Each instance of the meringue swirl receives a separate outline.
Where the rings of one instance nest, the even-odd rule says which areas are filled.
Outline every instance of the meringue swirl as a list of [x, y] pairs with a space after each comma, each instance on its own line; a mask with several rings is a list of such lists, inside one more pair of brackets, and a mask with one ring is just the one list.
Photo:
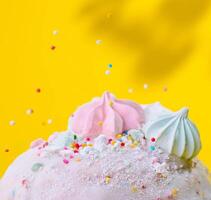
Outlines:
[[144, 112], [141, 106], [131, 101], [125, 100], [117, 100], [113, 95], [106, 91], [101, 98], [94, 98], [91, 102], [84, 105], [78, 108], [78, 109], [71, 118], [69, 124], [70, 129], [74, 132], [83, 136], [95, 137], [101, 134], [103, 134], [110, 137], [114, 137], [116, 133], [121, 133], [127, 130], [132, 129], [140, 128], [140, 127], [144, 122]]
[[181, 157], [186, 159], [190, 159], [196, 156], [199, 152], [201, 148], [201, 145], [200, 138], [198, 130], [194, 124], [188, 119], [188, 109], [184, 108], [179, 111], [164, 115], [157, 119], [147, 123], [145, 127], [145, 132], [147, 139], [151, 139], [152, 137], [156, 139], [156, 145], [170, 154], [175, 154], [176, 156]]

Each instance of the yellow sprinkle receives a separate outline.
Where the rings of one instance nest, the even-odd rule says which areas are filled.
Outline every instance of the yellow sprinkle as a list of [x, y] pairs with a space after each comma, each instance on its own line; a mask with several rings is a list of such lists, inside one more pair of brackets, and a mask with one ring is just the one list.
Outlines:
[[134, 144], [131, 144], [130, 147], [132, 148], [136, 148], [138, 146]]
[[128, 138], [128, 140], [133, 141], [133, 139], [131, 135], [129, 135]]
[[116, 138], [119, 139], [122, 137], [122, 134], [116, 134]]
[[89, 147], [93, 147], [93, 144], [88, 144]]
[[134, 145], [138, 145], [139, 144], [138, 141], [134, 141]]
[[111, 142], [112, 146], [113, 145], [117, 142], [113, 140]]
[[175, 189], [172, 189], [171, 193], [173, 197], [176, 197], [178, 192], [178, 190], [174, 188]]
[[75, 144], [73, 143], [69, 145], [71, 146], [69, 147], [74, 148], [75, 146]]
[[84, 142], [82, 145], [83, 148], [87, 146], [86, 142], [85, 144]]
[[133, 186], [130, 188], [132, 189], [130, 190], [134, 193], [138, 192], [138, 191], [137, 187]]
[[109, 103], [110, 106], [113, 106], [113, 102], [111, 100]]
[[110, 176], [106, 176], [105, 179], [105, 183], [108, 184], [110, 183], [111, 177]]
[[75, 160], [76, 162], [80, 162], [82, 160], [80, 158], [76, 158]]
[[102, 126], [103, 124], [102, 120], [101, 122], [100, 120], [98, 123], [98, 126]]

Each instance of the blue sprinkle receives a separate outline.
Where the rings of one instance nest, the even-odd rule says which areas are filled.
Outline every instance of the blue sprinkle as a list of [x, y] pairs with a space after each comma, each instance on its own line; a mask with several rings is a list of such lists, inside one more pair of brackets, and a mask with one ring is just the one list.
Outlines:
[[124, 131], [123, 132], [124, 135], [128, 135], [128, 130], [126, 130]]
[[155, 146], [150, 146], [150, 151], [154, 151], [155, 150]]

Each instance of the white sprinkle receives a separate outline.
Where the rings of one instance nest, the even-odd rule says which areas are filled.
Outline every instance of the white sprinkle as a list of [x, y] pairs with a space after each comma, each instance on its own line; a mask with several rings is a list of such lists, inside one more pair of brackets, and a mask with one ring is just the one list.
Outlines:
[[58, 32], [58, 30], [53, 30], [52, 34], [54, 35], [58, 35], [59, 30]]
[[96, 44], [98, 45], [102, 44], [102, 40], [96, 40]]
[[128, 91], [128, 93], [133, 93], [134, 92], [133, 88], [129, 88]]
[[33, 114], [34, 110], [33, 112], [33, 109], [27, 109], [26, 112], [27, 115], [29, 115]]
[[53, 122], [53, 120], [52, 119], [48, 119], [47, 122], [48, 124], [52, 124]]
[[13, 126], [17, 123], [13, 120], [11, 120], [10, 122], [9, 120], [9, 125], [12, 126]]
[[105, 73], [105, 75], [110, 75], [111, 71], [110, 73], [110, 70], [106, 70]]
[[145, 90], [149, 88], [149, 85], [145, 83], [143, 87], [144, 87]]

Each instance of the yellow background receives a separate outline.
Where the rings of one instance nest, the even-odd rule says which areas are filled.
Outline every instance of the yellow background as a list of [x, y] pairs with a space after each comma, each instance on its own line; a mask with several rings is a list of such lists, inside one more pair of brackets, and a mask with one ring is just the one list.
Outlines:
[[[66, 129], [68, 116], [75, 110], [77, 106], [89, 100], [94, 96], [101, 95], [104, 90], [109, 90], [121, 98], [128, 98], [143, 103], [149, 103], [157, 101], [174, 110], [187, 105], [190, 109], [190, 118], [196, 122], [200, 130], [203, 144], [203, 148], [199, 156], [211, 169], [211, 160], [210, 156], [211, 148], [211, 80], [210, 76], [211, 72], [210, 62], [211, 58], [211, 8], [209, 0], [64, 0], [8, 0], [1, 2], [0, 11], [0, 111], [0, 176], [15, 157], [28, 148], [31, 141], [39, 137], [45, 138], [54, 131]], [[110, 75], [104, 75], [110, 62], [113, 66]], [[34, 110], [33, 115], [26, 115], [26, 110], [30, 108]], [[9, 120], [15, 120], [15, 126], [9, 126]], [[146, 83], [150, 86], [146, 91], [142, 86]], [[52, 125], [47, 123], [47, 119], [53, 119]], [[95, 44], [98, 39], [103, 41], [100, 45]], [[58, 30], [58, 35], [53, 34], [53, 30]], [[128, 92], [128, 88], [133, 88], [133, 93]], [[51, 50], [52, 45], [56, 46], [56, 50]], [[164, 92], [163, 87], [168, 87], [168, 91]], [[37, 93], [36, 88], [41, 88], [41, 92]], [[11, 150], [6, 154], [5, 149]]]

